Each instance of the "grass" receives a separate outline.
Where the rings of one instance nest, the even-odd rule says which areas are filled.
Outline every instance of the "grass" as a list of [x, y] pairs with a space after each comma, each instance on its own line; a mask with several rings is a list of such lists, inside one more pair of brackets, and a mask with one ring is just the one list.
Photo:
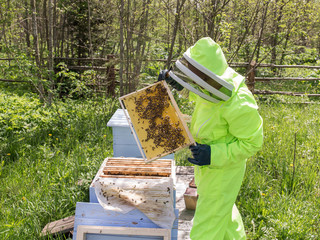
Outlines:
[[[74, 214], [76, 202], [88, 201], [88, 187], [104, 158], [112, 155], [112, 132], [106, 125], [118, 105], [116, 101], [110, 99], [74, 100], [58, 101], [54, 107], [43, 106], [33, 94], [16, 94], [14, 90], [0, 89], [0, 239], [41, 239], [40, 232], [47, 223]], [[319, 154], [320, 150], [319, 127], [319, 118], [320, 104], [290, 104], [299, 101], [309, 101], [305, 98], [272, 96], [258, 98], [259, 110], [264, 120], [264, 145], [261, 151], [247, 161], [247, 171], [237, 203], [243, 218], [249, 239], [320, 239], [319, 224], [320, 195]], [[189, 154], [188, 149], [176, 153], [176, 161], [178, 165], [188, 165], [186, 159]], [[55, 239], [67, 239], [62, 234]], [[177, 104], [186, 104], [181, 98]], [[185, 108], [184, 113], [190, 113], [190, 109]]]
[[39, 235], [42, 229], [47, 223], [70, 215], [74, 215], [75, 205], [77, 201], [88, 201], [88, 186], [104, 158], [112, 155], [112, 132], [106, 125], [109, 118], [115, 107], [115, 103], [110, 100], [69, 101], [56, 103], [60, 113], [54, 108], [43, 107], [36, 96], [30, 94], [21, 96], [1, 90], [0, 97], [0, 119], [1, 123], [0, 162], [0, 239], [39, 239]]
[[320, 129], [319, 118], [320, 105], [290, 104], [283, 102], [302, 101], [298, 98], [273, 97], [273, 102], [269, 96], [268, 101], [261, 98], [259, 102], [261, 114], [264, 120], [264, 145], [261, 151], [249, 160], [247, 166], [247, 172], [237, 202], [242, 212], [249, 239], [320, 239], [320, 233], [318, 227], [320, 223], [320, 185], [319, 158], [320, 148], [319, 133]]

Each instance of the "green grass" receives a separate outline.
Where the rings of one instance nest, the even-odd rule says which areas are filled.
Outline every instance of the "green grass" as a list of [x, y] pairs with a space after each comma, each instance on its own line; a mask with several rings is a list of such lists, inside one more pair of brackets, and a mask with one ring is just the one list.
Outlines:
[[318, 228], [320, 224], [320, 174], [319, 170], [320, 136], [320, 122], [319, 117], [320, 105], [291, 104], [283, 102], [301, 101], [300, 98], [273, 97], [273, 101], [259, 100], [260, 112], [264, 120], [264, 145], [261, 151], [248, 160], [246, 175], [237, 202], [243, 216], [249, 239], [320, 239], [320, 232]]
[[[0, 235], [0, 239], [41, 239], [39, 235], [43, 227], [49, 222], [74, 214], [76, 202], [88, 200], [88, 188], [103, 159], [112, 155], [112, 131], [106, 125], [118, 105], [116, 101], [99, 99], [89, 100], [74, 100], [58, 101], [54, 107], [43, 106], [33, 94], [16, 94], [11, 90], [0, 89]], [[270, 96], [257, 98], [264, 121], [264, 145], [261, 151], [248, 160], [246, 175], [237, 201], [248, 235], [248, 239], [320, 239], [319, 225], [320, 193], [319, 155], [320, 149], [319, 119], [320, 105], [290, 104], [299, 101], [310, 101], [306, 98]], [[188, 150], [181, 150], [176, 155], [177, 165], [187, 165], [186, 159], [190, 154]], [[178, 104], [185, 104], [185, 100], [179, 99]], [[190, 108], [185, 108], [183, 112], [190, 113]], [[66, 239], [63, 235], [56, 239]]]
[[88, 201], [88, 188], [103, 159], [108, 156], [112, 156], [112, 132], [106, 125], [116, 106], [114, 101], [108, 100], [84, 100], [60, 102], [57, 105], [58, 113], [55, 107], [44, 107], [38, 100], [36, 96], [30, 94], [21, 96], [1, 90], [0, 95], [0, 193], [0, 239], [39, 239], [39, 235], [42, 229], [47, 223], [67, 216], [74, 215], [75, 205], [77, 201]]

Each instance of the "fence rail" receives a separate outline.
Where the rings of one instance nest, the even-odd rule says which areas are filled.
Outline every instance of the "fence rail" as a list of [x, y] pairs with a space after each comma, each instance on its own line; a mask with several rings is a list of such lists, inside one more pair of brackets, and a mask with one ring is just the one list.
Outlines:
[[239, 66], [243, 67], [246, 66], [248, 70], [247, 71], [247, 84], [250, 91], [255, 94], [270, 94], [268, 95], [275, 94], [285, 95], [298, 96], [310, 96], [319, 97], [320, 95], [320, 94], [311, 94], [305, 93], [291, 92], [277, 91], [261, 90], [255, 89], [255, 83], [258, 82], [284, 81], [319, 81], [320, 79], [320, 78], [312, 78], [290, 77], [256, 77], [255, 74], [255, 70], [259, 67], [263, 67], [286, 68], [295, 68], [316, 69], [320, 69], [320, 66], [316, 66], [296, 65], [285, 65], [263, 64], [258, 64], [254, 61], [253, 61], [248, 64], [244, 63], [238, 64], [229, 64], [234, 66], [235, 67]]
[[[261, 90], [255, 89], [255, 83], [258, 82], [289, 81], [320, 81], [320, 78], [284, 77], [256, 77], [256, 68], [289, 68], [312, 69], [320, 69], [320, 66], [302, 65], [287, 65], [265, 64], [257, 63], [253, 61], [249, 63], [242, 62], [236, 63], [229, 63], [230, 67], [239, 67], [246, 68], [247, 70], [246, 78], [248, 87], [252, 93], [257, 94], [276, 94], [296, 96], [300, 96], [304, 95], [311, 96], [320, 96], [320, 94], [316, 94], [296, 93], [292, 92]], [[99, 84], [101, 86], [109, 86], [108, 91], [114, 95], [114, 88], [116, 83], [115, 79], [115, 75], [118, 69], [115, 68], [115, 64], [119, 63], [119, 59], [114, 55], [107, 55], [107, 58], [79, 58], [57, 57], [55, 58], [55, 62], [58, 63], [62, 61], [66, 62], [68, 69], [82, 72], [88, 70], [94, 70], [98, 72], [106, 72], [106, 78], [99, 78], [105, 80]], [[29, 81], [16, 80], [12, 79], [0, 79], [0, 82], [13, 82], [28, 83]], [[142, 61], [151, 62], [166, 62], [168, 59], [145, 59]], [[11, 61], [16, 60], [13, 58], [0, 58], [0, 61]], [[173, 64], [177, 59], [172, 59]], [[88, 66], [88, 62], [92, 64], [92, 66]], [[81, 65], [82, 62], [85, 65]], [[103, 65], [107, 63], [107, 66]], [[94, 85], [90, 83], [89, 85]]]

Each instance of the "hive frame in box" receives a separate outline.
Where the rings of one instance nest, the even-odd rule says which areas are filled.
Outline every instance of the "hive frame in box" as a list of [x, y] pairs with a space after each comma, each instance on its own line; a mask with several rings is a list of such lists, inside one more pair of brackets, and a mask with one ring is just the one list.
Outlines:
[[136, 236], [154, 236], [163, 237], [163, 240], [169, 240], [171, 236], [171, 230], [169, 229], [155, 228], [143, 228], [121, 227], [117, 227], [99, 226], [79, 225], [77, 229], [77, 236], [76, 240], [85, 240], [87, 239], [86, 235], [92, 233], [90, 234], [101, 235], [109, 235], [128, 236], [128, 235], [133, 237]]
[[[106, 177], [103, 172], [108, 163], [108, 161], [117, 160], [122, 160], [125, 162], [129, 160], [144, 160], [141, 158], [133, 158], [115, 157], [109, 157], [105, 159], [104, 160], [99, 169], [96, 175], [91, 183], [89, 188], [89, 192], [90, 202], [93, 202], [98, 203], [98, 202], [97, 195], [96, 197], [94, 186], [95, 188], [95, 182], [101, 177], [107, 178]], [[176, 183], [176, 173], [175, 168], [176, 170], [175, 161], [172, 159], [157, 159], [156, 161], [162, 162], [165, 161], [170, 161], [171, 163], [171, 175], [167, 177], [172, 178], [174, 186]], [[154, 177], [142, 176], [143, 177], [137, 176], [128, 176], [134, 179], [139, 178], [144, 178], [149, 179]], [[111, 178], [120, 178], [124, 176], [115, 175]], [[156, 176], [155, 179], [159, 178], [163, 178], [164, 177]], [[174, 197], [175, 199], [175, 194]]]
[[[124, 162], [128, 160], [139, 160], [139, 158], [134, 158], [110, 157], [109, 159], [109, 157], [105, 159], [104, 160], [99, 169], [90, 186], [90, 187], [94, 187], [94, 183], [98, 180], [98, 178], [103, 176], [103, 171], [105, 167], [106, 167], [109, 160], [123, 160]], [[175, 167], [176, 169], [175, 162], [173, 159], [158, 159], [156, 160], [160, 162], [165, 161], [170, 161], [171, 163], [171, 173], [169, 177], [173, 179], [173, 183], [175, 184], [176, 176]], [[133, 178], [139, 178], [139, 176], [130, 176]], [[120, 176], [114, 175], [114, 177], [118, 177]], [[146, 178], [148, 178], [147, 176]]]
[[188, 128], [186, 123], [185, 122], [182, 114], [168, 86], [165, 81], [161, 81], [156, 83], [152, 85], [139, 90], [133, 93], [123, 96], [119, 98], [120, 104], [123, 110], [126, 117], [135, 140], [136, 141], [140, 151], [141, 155], [145, 162], [150, 162], [157, 159], [172, 153], [173, 152], [166, 152], [156, 156], [150, 159], [147, 159], [147, 157], [142, 147], [137, 135], [130, 117], [123, 102], [125, 98], [138, 92], [143, 91], [150, 87], [154, 85], [161, 84], [166, 88], [169, 97], [170, 103], [171, 103], [173, 108], [178, 116], [179, 121], [180, 121], [189, 140], [189, 143], [186, 144], [181, 146], [174, 150], [175, 151], [179, 150], [184, 147], [188, 145], [194, 145], [195, 141]]

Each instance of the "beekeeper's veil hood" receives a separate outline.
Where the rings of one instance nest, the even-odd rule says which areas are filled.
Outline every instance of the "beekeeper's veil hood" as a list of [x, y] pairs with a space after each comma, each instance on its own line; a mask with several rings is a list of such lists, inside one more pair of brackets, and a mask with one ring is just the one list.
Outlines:
[[[227, 101], [231, 96], [234, 88], [233, 77], [240, 77], [229, 66], [219, 45], [210, 38], [206, 37], [199, 40], [183, 54], [182, 58], [176, 61], [174, 69], [169, 72], [171, 77], [185, 88], [207, 100], [212, 102]], [[245, 77], [240, 76], [243, 80]]]

